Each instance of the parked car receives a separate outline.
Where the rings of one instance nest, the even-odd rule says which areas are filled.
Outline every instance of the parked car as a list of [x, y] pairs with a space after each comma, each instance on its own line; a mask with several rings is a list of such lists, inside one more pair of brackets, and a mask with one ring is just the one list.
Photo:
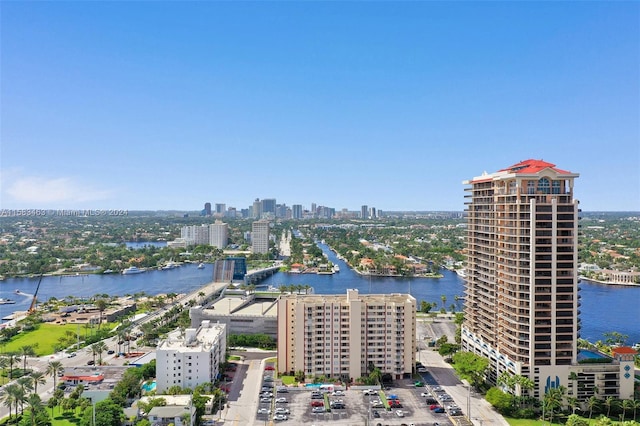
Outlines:
[[267, 365], [266, 367], [265, 365], [265, 370], [267, 371], [271, 371], [275, 370], [275, 367], [271, 365]]
[[418, 373], [425, 373], [429, 371], [424, 367], [418, 367], [417, 370]]
[[433, 405], [429, 405], [431, 406], [429, 407], [432, 411], [438, 408], [439, 408], [441, 407], [437, 404], [431, 404]]
[[340, 390], [339, 390], [332, 392], [332, 396], [345, 396], [345, 392]]
[[415, 381], [414, 384], [415, 387], [422, 387], [424, 386], [424, 382], [420, 381]]
[[325, 411], [324, 407], [313, 407], [312, 410], [313, 413], [324, 413]]
[[311, 402], [311, 406], [314, 407], [324, 407], [324, 403], [323, 401], [315, 400]]
[[76, 356], [77, 354], [76, 352], [72, 352], [67, 355], [68, 358], [72, 358]]
[[373, 389], [367, 389], [363, 391], [364, 396], [365, 395], [377, 395], [378, 393], [379, 392]]
[[444, 413], [445, 411], [446, 410], [442, 407], [439, 407], [434, 410], [433, 409], [434, 413]]
[[282, 387], [277, 389], [277, 393], [287, 393], [289, 392], [287, 388], [286, 387]]
[[290, 414], [290, 410], [286, 408], [281, 407], [277, 407], [275, 410], [275, 414]]
[[260, 402], [270, 403], [271, 402], [271, 398], [267, 397], [261, 397], [260, 400]]
[[378, 411], [376, 410], [374, 410], [373, 413], [373, 417], [375, 418], [379, 418], [381, 417]]
[[420, 395], [423, 397], [431, 397], [432, 395], [428, 392], [422, 392]]
[[395, 413], [398, 417], [403, 417], [405, 416], [403, 411], [401, 410], [396, 410]]
[[284, 397], [280, 397], [276, 399], [276, 403], [288, 403], [288, 400]]
[[115, 352], [115, 351], [111, 349], [112, 350], [108, 350], [107, 353], [109, 355], [114, 354]]
[[95, 365], [95, 361], [93, 360], [89, 360], [88, 362], [87, 360], [87, 365]]
[[259, 408], [257, 412], [259, 414], [269, 414], [270, 412], [270, 410], [266, 408]]
[[288, 419], [288, 417], [286, 415], [282, 414], [278, 414], [274, 416], [274, 420], [277, 421], [284, 421]]

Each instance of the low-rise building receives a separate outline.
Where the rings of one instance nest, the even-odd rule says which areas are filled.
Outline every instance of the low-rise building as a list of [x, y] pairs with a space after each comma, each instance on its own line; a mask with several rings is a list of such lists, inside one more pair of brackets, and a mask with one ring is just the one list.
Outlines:
[[212, 323], [205, 319], [198, 328], [189, 328], [185, 330], [183, 335], [179, 330], [170, 334], [168, 338], [160, 342], [156, 351], [156, 368], [157, 392], [162, 393], [172, 386], [178, 386], [182, 388], [193, 388], [199, 384], [215, 382], [218, 376], [220, 365], [225, 361], [226, 343], [226, 328], [224, 324]]

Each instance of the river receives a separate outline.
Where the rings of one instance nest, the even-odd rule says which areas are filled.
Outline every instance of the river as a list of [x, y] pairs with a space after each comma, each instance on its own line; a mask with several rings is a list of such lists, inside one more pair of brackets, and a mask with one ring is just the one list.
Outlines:
[[[419, 301], [437, 302], [437, 311], [442, 307], [442, 295], [446, 297], [445, 305], [448, 310], [453, 303], [461, 307], [462, 300], [456, 302], [455, 297], [464, 295], [464, 281], [452, 271], [443, 270], [444, 277], [439, 279], [417, 278], [364, 277], [355, 273], [326, 246], [319, 244], [320, 248], [326, 253], [331, 261], [339, 265], [341, 271], [335, 275], [294, 274], [276, 273], [259, 284], [275, 286], [297, 284], [312, 286], [317, 294], [346, 294], [346, 289], [354, 288], [363, 293], [410, 293]], [[45, 301], [52, 297], [60, 299], [67, 296], [86, 297], [98, 294], [121, 295], [143, 292], [150, 295], [165, 293], [188, 293], [210, 282], [212, 278], [212, 264], [206, 264], [204, 269], [197, 269], [196, 264], [187, 264], [170, 270], [154, 270], [135, 275], [106, 274], [53, 277], [43, 277], [37, 300]], [[640, 343], [640, 287], [613, 286], [593, 283], [583, 280], [581, 284], [581, 318], [582, 324], [581, 337], [591, 341], [604, 340], [603, 333], [616, 331], [629, 336], [627, 344]], [[37, 287], [38, 278], [9, 278], [0, 282], [0, 298], [16, 300], [15, 304], [0, 305], [0, 319], [16, 311], [28, 310], [32, 298], [15, 294], [15, 290], [32, 295]]]

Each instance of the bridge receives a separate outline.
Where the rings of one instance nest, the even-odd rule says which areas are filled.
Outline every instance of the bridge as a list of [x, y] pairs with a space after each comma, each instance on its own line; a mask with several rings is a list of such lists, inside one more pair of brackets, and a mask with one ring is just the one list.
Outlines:
[[245, 284], [254, 284], [267, 277], [272, 275], [280, 270], [280, 265], [270, 267], [261, 269], [253, 270], [248, 271], [245, 275]]

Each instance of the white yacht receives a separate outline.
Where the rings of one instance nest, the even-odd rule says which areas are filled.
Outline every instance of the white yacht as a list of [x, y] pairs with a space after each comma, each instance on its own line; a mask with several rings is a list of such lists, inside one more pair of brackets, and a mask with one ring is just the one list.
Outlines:
[[123, 275], [132, 274], [137, 274], [145, 272], [145, 269], [142, 269], [135, 266], [131, 266], [131, 267], [124, 269], [122, 272]]

